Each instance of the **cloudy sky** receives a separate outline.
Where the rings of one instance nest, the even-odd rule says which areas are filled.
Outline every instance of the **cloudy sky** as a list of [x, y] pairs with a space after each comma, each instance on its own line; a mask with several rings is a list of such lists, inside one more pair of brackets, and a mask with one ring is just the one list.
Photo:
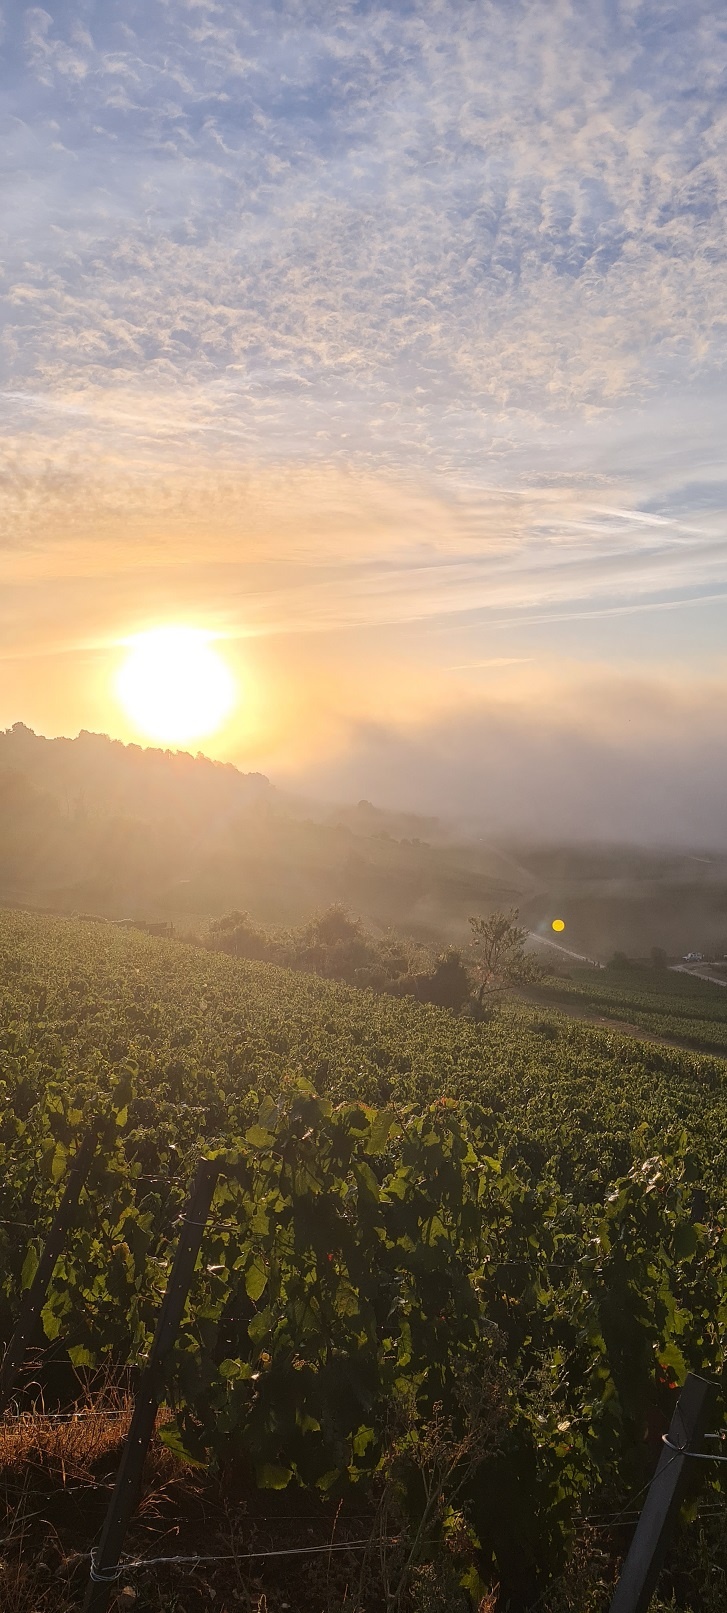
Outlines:
[[727, 19], [715, 0], [421, 0], [380, 5], [373, 0], [76, 0], [28, 8], [5, 1], [2, 46], [3, 272], [0, 519], [0, 724], [22, 719], [46, 734], [93, 728], [139, 738], [115, 694], [115, 678], [132, 636], [163, 624], [192, 624], [215, 634], [241, 689], [234, 715], [204, 749], [313, 792], [465, 812], [491, 826], [726, 843], [727, 349]]

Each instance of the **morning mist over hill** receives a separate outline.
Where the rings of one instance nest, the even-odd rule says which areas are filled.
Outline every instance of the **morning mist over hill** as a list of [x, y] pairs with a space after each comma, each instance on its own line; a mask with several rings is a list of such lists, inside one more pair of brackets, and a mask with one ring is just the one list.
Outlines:
[[605, 674], [580, 687], [543, 673], [529, 692], [476, 704], [472, 702], [411, 725], [378, 719], [351, 726], [338, 753], [291, 774], [297, 785], [328, 799], [354, 799], [366, 794], [385, 807], [439, 815], [455, 830], [542, 841], [726, 849], [727, 840], [727, 746], [714, 743], [724, 720], [724, 688], [717, 678], [699, 687], [680, 688], [679, 682]]
[[[501, 789], [506, 769], [491, 774], [475, 756], [466, 771], [461, 749], [470, 732], [443, 734], [440, 777], [453, 775], [449, 802], [433, 793], [431, 813], [409, 810], [407, 800], [427, 805], [426, 776], [432, 765], [432, 735], [419, 757], [396, 750], [402, 770], [401, 802], [315, 800], [201, 755], [124, 745], [100, 734], [47, 740], [20, 723], [0, 735], [0, 902], [170, 926], [191, 932], [233, 908], [264, 924], [296, 925], [336, 903], [379, 931], [392, 930], [438, 947], [465, 939], [472, 913], [516, 906], [535, 937], [548, 935], [553, 916], [566, 914], [568, 946], [604, 960], [615, 948], [644, 954], [657, 945], [677, 954], [695, 945], [721, 956], [727, 945], [727, 852], [717, 839], [699, 852], [692, 843], [655, 844], [654, 834], [639, 843], [584, 831], [588, 818], [570, 801], [579, 832], [569, 835], [567, 817], [534, 813], [518, 818], [515, 802], [534, 793], [525, 770], [538, 759], [532, 741], [522, 756], [523, 774], [511, 777], [511, 811]], [[496, 831], [465, 811], [467, 800], [484, 800], [488, 776], [500, 792]], [[447, 758], [460, 756], [460, 778]], [[598, 776], [584, 781], [584, 790], [598, 787]], [[376, 760], [362, 776], [375, 777]], [[487, 757], [496, 753], [489, 733]]]

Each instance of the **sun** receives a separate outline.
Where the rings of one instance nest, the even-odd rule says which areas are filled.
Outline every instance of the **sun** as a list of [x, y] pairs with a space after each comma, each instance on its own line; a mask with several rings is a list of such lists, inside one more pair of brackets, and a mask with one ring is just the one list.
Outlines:
[[222, 657], [210, 642], [212, 635], [204, 630], [178, 626], [165, 626], [140, 634], [131, 641], [129, 653], [117, 676], [116, 691], [121, 704], [137, 729], [149, 737], [172, 744], [182, 744], [211, 734], [218, 730], [235, 705], [237, 694], [235, 679]]

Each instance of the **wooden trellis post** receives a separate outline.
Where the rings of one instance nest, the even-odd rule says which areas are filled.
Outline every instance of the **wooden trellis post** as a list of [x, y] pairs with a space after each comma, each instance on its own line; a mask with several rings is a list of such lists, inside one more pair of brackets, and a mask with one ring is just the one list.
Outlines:
[[137, 1391], [131, 1423], [98, 1547], [94, 1555], [92, 1576], [86, 1595], [83, 1613], [106, 1613], [126, 1533], [139, 1496], [145, 1459], [153, 1431], [161, 1393], [163, 1366], [177, 1336], [220, 1168], [216, 1160], [203, 1160], [198, 1167], [183, 1218], [181, 1231], [150, 1354]]

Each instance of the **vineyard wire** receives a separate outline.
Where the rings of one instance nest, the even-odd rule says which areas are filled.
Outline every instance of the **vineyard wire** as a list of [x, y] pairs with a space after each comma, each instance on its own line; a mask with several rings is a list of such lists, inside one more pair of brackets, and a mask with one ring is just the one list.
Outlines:
[[[665, 1433], [662, 1437], [662, 1442], [677, 1455], [717, 1463], [727, 1463], [727, 1456], [714, 1455], [708, 1452], [704, 1453], [677, 1446], [676, 1446]], [[725, 1436], [721, 1435], [708, 1435], [707, 1437], [715, 1437], [721, 1438]]]
[[[91, 1582], [100, 1584], [117, 1582], [125, 1573], [165, 1565], [195, 1565], [228, 1562], [235, 1562], [357, 1550], [367, 1550], [372, 1542], [368, 1539], [348, 1542], [331, 1542], [321, 1545], [263, 1550], [253, 1552], [216, 1555], [165, 1556], [128, 1560], [100, 1571], [96, 1566], [96, 1551], [91, 1551], [89, 1558], [91, 1564], [90, 1575]], [[397, 1544], [400, 1537], [392, 1537], [385, 1543], [389, 1545]]]
[[630, 1496], [624, 1507], [620, 1512], [616, 1514], [616, 1521], [620, 1520], [633, 1506], [634, 1502], [641, 1498], [655, 1481], [657, 1477], [663, 1477], [676, 1459], [679, 1452], [675, 1451], [671, 1458], [664, 1466], [660, 1473], [655, 1472], [652, 1476], [643, 1486]]
[[[615, 1515], [608, 1527], [624, 1526], [638, 1521], [638, 1514], [635, 1519], [630, 1515], [627, 1519], [626, 1514], [636, 1501], [651, 1487], [658, 1475], [654, 1474], [646, 1483], [629, 1498], [621, 1512]], [[568, 1569], [564, 1569], [556, 1579], [546, 1586], [533, 1603], [527, 1608], [526, 1613], [535, 1613], [542, 1604], [547, 1596], [565, 1580]], [[663, 1477], [672, 1463], [676, 1460], [676, 1452], [665, 1465], [659, 1476]]]

